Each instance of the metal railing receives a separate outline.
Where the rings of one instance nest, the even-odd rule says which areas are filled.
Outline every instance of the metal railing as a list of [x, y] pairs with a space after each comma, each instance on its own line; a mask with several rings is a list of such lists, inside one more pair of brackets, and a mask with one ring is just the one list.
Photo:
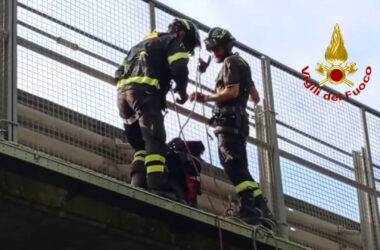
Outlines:
[[[352, 99], [346, 100], [339, 103], [327, 102], [305, 90], [301, 73], [243, 44], [238, 42], [235, 49], [250, 65], [254, 82], [264, 100], [263, 107], [257, 110], [249, 109], [250, 114], [255, 116], [251, 121], [251, 129], [248, 146], [249, 168], [255, 179], [259, 179], [270, 204], [276, 215], [284, 224], [280, 226], [278, 234], [312, 247], [336, 249], [345, 247], [371, 249], [379, 248], [380, 164], [380, 113]], [[130, 47], [140, 40], [153, 29], [164, 31], [174, 17], [188, 17], [155, 0], [137, 1], [72, 1], [52, 2], [45, 0], [19, 0], [17, 6], [17, 82], [18, 94], [17, 103], [5, 102], [13, 108], [4, 109], [1, 119], [11, 121], [4, 129], [18, 135], [18, 142], [33, 148], [87, 167], [122, 180], [127, 180], [131, 149], [126, 143], [116, 105], [116, 89], [113, 77], [114, 70], [124, 57]], [[206, 145], [208, 136], [210, 145], [205, 152], [205, 160], [217, 168], [209, 167], [204, 173], [224, 182], [228, 181], [218, 162], [216, 138], [206, 134], [205, 124], [211, 113], [212, 105], [202, 106], [198, 104], [185, 131], [186, 139], [202, 139]], [[179, 135], [177, 115], [174, 111], [173, 100], [168, 96], [168, 113], [165, 119], [168, 139]], [[201, 88], [206, 92], [212, 92], [220, 65], [212, 65], [202, 76]], [[205, 50], [196, 51], [189, 64], [191, 82], [188, 91], [195, 90], [196, 68], [197, 58], [209, 56]], [[192, 103], [177, 108], [182, 124], [192, 108]], [[200, 28], [201, 37], [205, 38], [209, 27], [194, 20]], [[16, 87], [14, 78], [1, 85], [2, 90]], [[4, 72], [5, 58], [1, 56], [2, 79], [9, 79], [9, 71]], [[2, 103], [10, 96], [8, 92], [2, 92]], [[11, 52], [5, 49], [5, 39], [2, 39], [3, 51], [9, 56]], [[323, 87], [323, 91], [337, 93], [332, 89]], [[220, 196], [206, 189], [209, 195]]]

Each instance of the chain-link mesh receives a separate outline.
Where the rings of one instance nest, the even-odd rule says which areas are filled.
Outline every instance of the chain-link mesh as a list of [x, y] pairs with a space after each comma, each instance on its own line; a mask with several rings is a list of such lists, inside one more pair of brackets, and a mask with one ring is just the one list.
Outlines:
[[[351, 179], [355, 179], [352, 155], [352, 150], [360, 150], [362, 145], [362, 135], [360, 109], [346, 102], [335, 102], [323, 100], [320, 96], [316, 96], [303, 86], [303, 80], [283, 71], [279, 67], [272, 66], [272, 77], [274, 97], [278, 123], [279, 145], [281, 149], [309, 162], [317, 164], [322, 167]], [[330, 211], [359, 222], [358, 202], [354, 188], [348, 189], [346, 194], [341, 196], [336, 192], [341, 188], [345, 191], [347, 185], [327, 179], [322, 175], [316, 173], [308, 174], [304, 168], [295, 167], [295, 163], [284, 161], [282, 165], [284, 188], [290, 194]], [[285, 183], [292, 183], [292, 180], [297, 180], [291, 188]], [[348, 207], [352, 209], [347, 213]]]
[[121, 143], [123, 138], [122, 125], [116, 105], [116, 88], [113, 84], [113, 75], [116, 67], [124, 58], [128, 48], [141, 39], [149, 32], [149, 9], [146, 3], [138, 1], [113, 1], [104, 12], [104, 1], [37, 1], [19, 1], [18, 14], [18, 32], [20, 39], [18, 49], [18, 73], [19, 101], [20, 143], [22, 143], [66, 160], [86, 166], [101, 172], [122, 178], [126, 177], [127, 168], [125, 164], [129, 162], [128, 155], [124, 152], [131, 149]]
[[380, 183], [380, 133], [379, 135], [380, 127], [380, 117], [378, 117], [372, 114], [367, 112], [366, 114], [368, 130], [370, 147], [372, 159], [373, 168], [375, 177]]
[[356, 190], [355, 188], [326, 176], [303, 166], [285, 158], [281, 158], [281, 166], [282, 172], [284, 193], [314, 205], [331, 212], [348, 218], [359, 223], [360, 220], [358, 208], [358, 203]]
[[[371, 155], [372, 159], [372, 164], [375, 182], [375, 186], [376, 190], [380, 191], [380, 133], [379, 135], [380, 127], [380, 117], [374, 115], [368, 112], [366, 112], [369, 139]], [[378, 204], [378, 209], [379, 209], [378, 213], [380, 214], [380, 197], [377, 198]]]
[[[321, 96], [317, 96], [303, 86], [303, 80], [283, 70], [280, 65], [274, 64], [271, 68], [273, 95], [275, 106], [279, 147], [284, 156], [280, 159], [284, 194], [305, 202], [287, 202], [288, 206], [299, 211], [303, 211], [314, 216], [349, 229], [360, 231], [360, 215], [357, 191], [355, 187], [331, 177], [336, 174], [355, 181], [355, 176], [352, 151], [360, 151], [364, 145], [363, 132], [360, 109], [344, 101], [339, 102], [325, 101]], [[347, 244], [347, 239], [333, 234], [326, 237], [342, 245]], [[314, 225], [303, 225], [300, 227], [310, 232], [319, 231]], [[356, 248], [361, 242], [356, 242]], [[330, 172], [329, 176], [324, 173]], [[322, 91], [321, 95], [326, 93]]]
[[291, 149], [293, 153], [303, 158], [316, 163], [335, 172], [346, 176], [352, 179], [354, 178], [353, 171], [352, 150], [360, 150], [363, 144], [360, 109], [344, 101], [338, 102], [326, 101], [320, 96], [316, 96], [302, 85], [304, 81], [291, 75], [276, 67], [272, 67], [272, 76], [275, 104], [277, 116], [279, 123], [279, 135], [285, 138], [280, 140], [283, 145], [282, 149], [287, 149], [289, 145], [284, 143], [289, 139], [294, 142], [303, 146], [310, 149], [312, 152], [298, 151], [294, 151], [297, 149]]
[[[201, 79], [200, 84], [197, 80], [198, 74], [196, 70], [197, 64], [200, 57], [206, 60], [211, 55], [204, 49], [200, 50], [196, 49], [194, 54], [190, 59], [188, 66], [190, 70], [189, 76], [190, 80], [188, 91], [190, 93], [198, 88], [198, 92], [201, 87], [203, 92], [209, 94], [215, 87], [215, 79], [222, 65], [218, 64], [213, 61], [205, 73], [201, 75]], [[261, 71], [260, 60], [245, 52], [237, 49], [238, 53], [250, 64], [252, 72], [253, 78], [260, 93], [262, 90]], [[218, 156], [216, 139], [212, 131], [212, 128], [209, 129], [210, 154], [207, 147], [204, 157], [207, 161], [218, 167], [221, 167]], [[159, 31], [166, 31], [170, 22], [176, 17], [160, 9], [155, 9], [156, 25], [156, 29]], [[195, 121], [191, 121], [185, 130], [190, 132], [184, 133], [190, 137], [195, 136], [194, 139], [201, 139], [207, 146], [207, 135], [205, 129], [205, 125], [201, 124], [197, 126], [191, 125]], [[247, 151], [249, 158], [249, 169], [254, 178], [258, 179], [259, 174], [257, 160], [257, 151], [255, 145], [248, 145]], [[189, 102], [182, 106], [189, 110], [194, 110], [195, 113], [210, 118], [212, 114], [212, 109], [213, 105], [208, 104], [206, 105], [190, 103]], [[165, 120], [166, 127], [170, 135], [174, 136], [178, 135], [179, 130], [178, 127], [179, 126], [177, 117], [171, 112], [176, 112], [171, 110]], [[202, 42], [207, 37], [207, 33], [200, 29], [200, 34]], [[255, 129], [251, 125], [250, 135], [254, 137], [255, 135]], [[173, 102], [172, 98], [169, 94], [168, 100]], [[250, 121], [253, 126], [254, 123], [253, 118]], [[184, 117], [180, 124], [184, 123], [185, 119]], [[193, 126], [198, 130], [192, 129]]]
[[[131, 148], [126, 144], [121, 143], [124, 139], [121, 122], [116, 105], [115, 87], [112, 76], [115, 69], [127, 53], [127, 49], [142, 39], [149, 31], [149, 5], [143, 2], [129, 1], [125, 2], [113, 1], [107, 11], [101, 11], [102, 2], [84, 3], [71, 1], [50, 3], [46, 1], [20, 1], [18, 9], [19, 13], [18, 24], [20, 38], [18, 47], [19, 103], [20, 143], [24, 144], [49, 154], [125, 180], [128, 175], [128, 168], [126, 164], [130, 162]], [[220, 167], [217, 149], [217, 142], [211, 128], [206, 128], [205, 123], [191, 119], [183, 131], [187, 140], [202, 140], [207, 147], [203, 158], [215, 166]], [[177, 113], [171, 105], [165, 120], [168, 140], [179, 136], [178, 116], [183, 126], [189, 117]], [[200, 51], [204, 59], [209, 54], [204, 51], [197, 50], [189, 63], [191, 84], [188, 92], [201, 88], [196, 84], [197, 74], [195, 70]], [[213, 90], [215, 77], [221, 65], [213, 64], [208, 72], [202, 76], [203, 91], [209, 93]], [[175, 18], [156, 8], [157, 30], [166, 32], [168, 24]], [[258, 179], [257, 148], [253, 145], [248, 145], [249, 165], [254, 178]], [[212, 106], [195, 104], [195, 114], [210, 118]], [[194, 104], [188, 103], [182, 107], [188, 111], [192, 110]], [[168, 98], [169, 102], [175, 102], [169, 93]], [[201, 31], [202, 39], [207, 35]], [[261, 75], [254, 71], [254, 76]], [[82, 15], [84, 9], [88, 10]]]
[[[23, 144], [66, 160], [124, 180], [128, 177], [128, 165], [132, 150], [124, 141], [123, 127], [116, 105], [116, 91], [113, 75], [116, 68], [123, 59], [129, 48], [145, 37], [150, 31], [150, 21], [149, 4], [143, 1], [126, 0], [90, 1], [77, 1], [19, 0], [18, 11], [18, 86], [19, 142]], [[336, 102], [322, 100], [304, 87], [302, 80], [294, 76], [275, 63], [271, 68], [279, 144], [282, 155], [280, 161], [286, 206], [348, 229], [360, 231], [357, 189], [344, 180], [355, 180], [352, 150], [359, 151], [364, 144], [360, 109], [344, 101]], [[220, 168], [217, 141], [211, 128], [206, 128], [205, 121], [212, 116], [212, 104], [187, 103], [175, 110], [172, 95], [168, 93], [169, 109], [165, 119], [165, 123], [168, 140], [179, 136], [181, 127], [188, 121], [188, 113], [194, 109], [194, 113], [183, 131], [187, 140], [202, 140], [206, 147], [205, 160]], [[198, 58], [208, 59], [209, 53], [204, 49], [196, 50], [189, 63], [190, 77], [188, 92], [202, 89], [203, 93], [211, 93], [215, 85], [215, 79], [222, 65], [212, 62], [206, 73], [202, 74], [199, 83], [196, 68]], [[380, 184], [380, 146], [379, 141], [380, 117], [367, 113], [367, 120], [371, 143], [372, 161], [378, 191]], [[260, 95], [264, 96], [261, 59], [241, 46], [235, 49], [250, 65], [253, 79]], [[177, 13], [170, 13], [159, 4], [155, 9], [155, 26], [158, 31], [165, 31]], [[259, 180], [258, 146], [249, 142], [247, 146], [250, 171], [255, 179]], [[324, 233], [317, 230], [318, 234], [341, 245], [348, 244], [355, 249], [359, 246], [344, 240], [340, 234]], [[291, 221], [296, 227], [316, 234], [314, 225], [301, 225]], [[255, 122], [251, 117], [250, 137], [256, 138]], [[204, 28], [200, 32], [202, 40], [208, 36]], [[3, 59], [0, 63], [2, 77], [4, 73]], [[342, 181], [334, 179], [333, 175], [346, 178]], [[251, 103], [248, 112], [253, 115]]]

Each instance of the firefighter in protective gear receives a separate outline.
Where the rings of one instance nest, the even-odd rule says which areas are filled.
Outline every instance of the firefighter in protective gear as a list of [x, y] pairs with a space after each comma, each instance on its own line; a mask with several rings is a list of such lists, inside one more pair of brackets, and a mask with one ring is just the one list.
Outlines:
[[204, 161], [200, 158], [205, 149], [203, 143], [200, 141], [184, 141], [179, 138], [173, 138], [168, 144], [167, 164], [169, 175], [169, 180], [173, 190], [180, 199], [184, 201], [183, 203], [193, 207], [197, 207], [197, 196], [201, 194], [200, 183], [200, 175], [202, 167]]
[[171, 195], [167, 179], [166, 160], [166, 135], [164, 125], [163, 111], [166, 107], [166, 94], [171, 89], [170, 81], [174, 80], [176, 84], [174, 92], [180, 95], [176, 102], [182, 104], [186, 102], [188, 98], [187, 92], [188, 72], [187, 64], [196, 47], [201, 45], [197, 27], [190, 21], [186, 19], [176, 19], [169, 25], [168, 33], [161, 33], [154, 31], [143, 40], [131, 48], [122, 64], [116, 71], [118, 108], [120, 115], [123, 119], [127, 140], [135, 150], [131, 173], [132, 184], [138, 187], [146, 188], [162, 196]]
[[207, 96], [196, 92], [190, 95], [190, 101], [207, 102], [215, 102], [215, 107], [213, 111], [213, 117], [211, 121], [215, 126], [215, 133], [218, 139], [219, 155], [220, 161], [226, 172], [236, 189], [241, 199], [241, 205], [239, 213], [241, 218], [248, 223], [256, 225], [260, 223], [260, 219], [264, 217], [268, 218], [272, 218], [272, 214], [268, 208], [258, 183], [252, 177], [248, 169], [246, 146], [246, 141], [249, 134], [249, 124], [248, 115], [246, 108], [249, 96], [255, 103], [259, 102], [260, 98], [251, 77], [250, 65], [237, 53], [232, 53], [232, 49], [234, 44], [235, 39], [227, 30], [219, 28], [214, 28], [209, 31], [208, 36], [205, 40], [206, 49], [213, 52], [218, 63], [224, 63], [216, 79], [216, 84], [215, 93]]

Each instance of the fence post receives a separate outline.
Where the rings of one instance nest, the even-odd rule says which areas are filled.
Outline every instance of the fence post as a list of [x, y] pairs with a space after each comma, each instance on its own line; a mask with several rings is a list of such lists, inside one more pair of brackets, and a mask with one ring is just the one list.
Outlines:
[[273, 93], [270, 66], [270, 59], [264, 56], [261, 58], [264, 89], [264, 125], [266, 142], [271, 148], [265, 151], [267, 152], [266, 161], [267, 165], [260, 167], [263, 173], [262, 177], [265, 177], [264, 184], [268, 199], [275, 217], [279, 221], [278, 226], [277, 235], [286, 239], [288, 235], [288, 228], [286, 224], [286, 214], [282, 183], [280, 163], [278, 143], [277, 138], [276, 121], [275, 114]]
[[1, 43], [0, 52], [0, 72], [1, 70], [0, 79], [0, 131], [0, 136], [8, 140], [17, 141], [17, 114], [16, 110], [17, 104], [17, 61], [16, 57], [17, 49], [17, 20], [16, 16], [17, 4], [17, 0], [1, 0], [0, 27], [0, 39]]
[[[372, 158], [370, 144], [368, 128], [365, 108], [361, 108], [361, 113], [363, 133], [365, 143], [365, 147], [362, 150], [364, 169], [366, 176], [366, 185], [370, 188], [376, 190], [376, 187], [374, 175], [372, 163]], [[367, 199], [369, 200], [370, 210], [370, 214], [373, 222], [372, 225], [372, 229], [375, 245], [375, 249], [380, 249], [380, 220], [379, 209], [377, 201], [377, 197], [373, 194], [369, 194]]]
[[[373, 230], [372, 226], [373, 222], [371, 214], [371, 209], [369, 195], [367, 192], [359, 189], [357, 189], [360, 215], [361, 235], [363, 249], [373, 250], [376, 249], [374, 243], [374, 237]], [[367, 181], [364, 164], [363, 157], [361, 152], [353, 151], [353, 158], [356, 180], [356, 181], [364, 185], [367, 185]]]
[[[270, 208], [273, 208], [272, 199], [269, 199], [270, 195], [270, 179], [269, 174], [267, 170], [268, 163], [267, 152], [268, 148], [263, 147], [262, 145], [257, 145], [258, 155], [258, 159], [260, 179], [260, 187], [262, 191], [264, 196], [268, 198], [268, 204]], [[255, 109], [255, 116], [256, 138], [265, 144], [268, 141], [265, 129], [266, 126], [264, 116], [263, 114], [264, 112], [263, 106], [257, 105]]]
[[149, 7], [150, 23], [150, 27], [151, 31], [155, 30], [156, 29], [155, 12], [155, 7], [154, 2], [150, 1], [149, 2]]

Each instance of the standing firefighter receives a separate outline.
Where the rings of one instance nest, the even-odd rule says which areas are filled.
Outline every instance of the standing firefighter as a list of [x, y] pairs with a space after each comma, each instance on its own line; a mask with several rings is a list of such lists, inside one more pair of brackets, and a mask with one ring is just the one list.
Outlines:
[[246, 108], [249, 95], [255, 103], [259, 102], [260, 98], [258, 93], [251, 78], [251, 72], [248, 63], [236, 53], [232, 53], [232, 49], [234, 44], [235, 39], [227, 30], [219, 28], [212, 28], [205, 40], [206, 47], [208, 51], [213, 51], [215, 57], [218, 63], [224, 62], [216, 80], [216, 84], [215, 93], [207, 96], [196, 92], [190, 95], [190, 101], [207, 102], [215, 102], [214, 115], [211, 121], [216, 125], [215, 132], [218, 139], [220, 161], [236, 189], [241, 199], [240, 217], [247, 223], [255, 225], [259, 224], [262, 218], [271, 218], [272, 214], [268, 208], [258, 183], [254, 181], [248, 169], [246, 146], [246, 141], [249, 134], [249, 124], [248, 115]]
[[169, 186], [166, 167], [166, 135], [164, 125], [163, 111], [166, 107], [166, 95], [171, 87], [170, 83], [172, 79], [177, 83], [174, 90], [181, 97], [175, 101], [183, 105], [189, 98], [186, 91], [188, 79], [188, 70], [187, 65], [190, 57], [193, 53], [195, 47], [200, 46], [200, 40], [197, 28], [191, 21], [184, 19], [175, 19], [170, 25], [168, 33], [159, 33], [154, 31], [138, 44], [132, 47], [121, 65], [116, 72], [118, 108], [121, 116], [124, 120], [124, 126], [128, 141], [135, 150], [131, 172], [132, 184], [138, 187], [147, 188], [153, 192], [173, 199]]

